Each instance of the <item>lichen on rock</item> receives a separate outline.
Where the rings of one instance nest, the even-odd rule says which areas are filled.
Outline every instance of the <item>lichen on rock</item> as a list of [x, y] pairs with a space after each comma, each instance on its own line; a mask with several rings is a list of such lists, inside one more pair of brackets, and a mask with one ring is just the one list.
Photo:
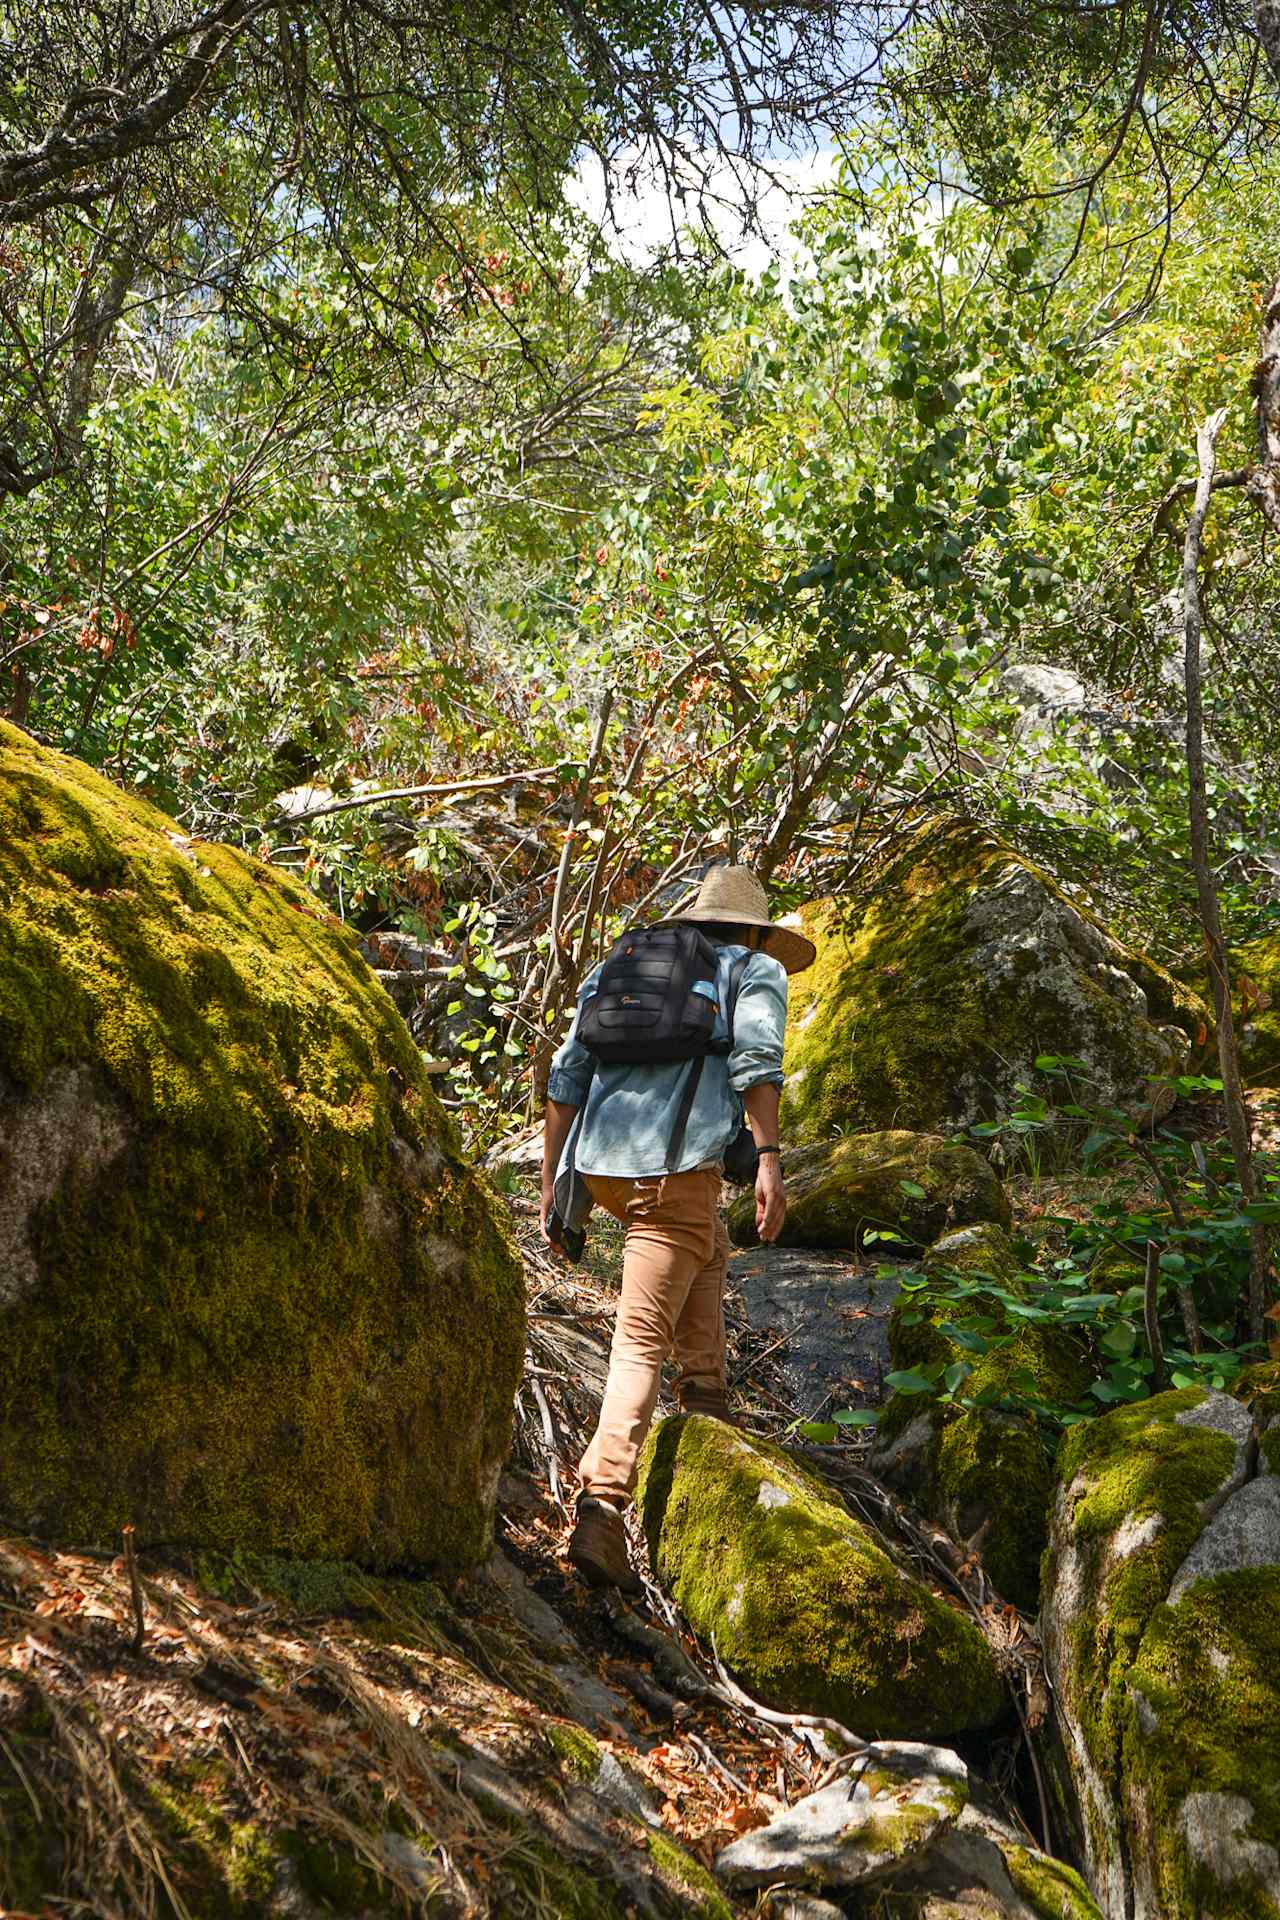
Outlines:
[[[913, 1246], [925, 1246], [949, 1227], [989, 1221], [1009, 1225], [1009, 1202], [991, 1165], [968, 1145], [938, 1136], [893, 1130], [850, 1135], [787, 1153], [782, 1164], [788, 1195], [787, 1215], [777, 1244], [821, 1248], [854, 1248], [871, 1232], [886, 1232]], [[735, 1201], [729, 1213], [729, 1232], [737, 1245], [750, 1245], [755, 1239], [755, 1199], [748, 1192]]]
[[[1042, 1620], [1046, 1654], [1082, 1821], [1090, 1877], [1106, 1914], [1140, 1920], [1275, 1920], [1280, 1913], [1280, 1524], [1269, 1499], [1259, 1500], [1251, 1417], [1235, 1400], [1193, 1387], [1123, 1408], [1068, 1434], [1061, 1452]], [[1255, 1547], [1231, 1565], [1230, 1539], [1247, 1530], [1253, 1514]]]
[[130, 1521], [141, 1538], [357, 1560], [460, 1567], [484, 1555], [523, 1345], [520, 1271], [483, 1182], [467, 1168], [406, 1029], [344, 928], [293, 880], [229, 847], [190, 841], [146, 803], [0, 722], [0, 1252], [0, 1512], [16, 1526], [58, 1538], [109, 1544]]
[[810, 1889], [859, 1887], [879, 1882], [921, 1857], [963, 1812], [969, 1797], [968, 1771], [963, 1762], [950, 1751], [913, 1742], [881, 1742], [873, 1764], [853, 1779], [845, 1778], [805, 1796], [773, 1817], [766, 1825], [730, 1843], [717, 1856], [716, 1873], [734, 1889], [781, 1886]]
[[923, 827], [878, 875], [870, 897], [818, 903], [802, 911], [803, 930], [818, 944], [818, 962], [791, 985], [783, 1121], [786, 1137], [806, 1142], [856, 1128], [962, 1126], [1008, 1113], [1043, 1053], [1080, 1056], [1090, 1065], [1090, 1099], [1132, 1110], [1151, 1106], [1150, 1078], [1182, 1070], [1192, 1038], [1209, 1018], [1204, 1002], [1153, 961], [1112, 936], [1089, 909], [981, 825], [946, 818]]
[[1040, 1920], [1100, 1920], [1099, 1911], [1080, 1875], [1065, 1863], [1041, 1852], [1021, 1846], [1004, 1846], [1002, 1850], [1005, 1866], [1015, 1889]]
[[830, 1715], [863, 1735], [934, 1740], [995, 1723], [1003, 1709], [1003, 1690], [986, 1642], [972, 1622], [895, 1566], [865, 1526], [848, 1512], [822, 1483], [776, 1447], [753, 1441], [720, 1422], [697, 1417], [675, 1417], [655, 1429], [644, 1454], [638, 1500], [653, 1563], [696, 1630], [710, 1641], [746, 1688], [774, 1707]]

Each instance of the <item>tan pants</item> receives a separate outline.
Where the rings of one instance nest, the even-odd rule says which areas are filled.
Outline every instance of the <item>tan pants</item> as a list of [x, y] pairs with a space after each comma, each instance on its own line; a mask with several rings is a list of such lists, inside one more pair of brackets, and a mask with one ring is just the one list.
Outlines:
[[622, 1282], [605, 1393], [597, 1429], [582, 1458], [579, 1469], [583, 1491], [624, 1503], [633, 1492], [639, 1453], [648, 1432], [659, 1390], [663, 1363], [674, 1355], [680, 1381], [724, 1389], [726, 1354], [723, 1302], [729, 1243], [719, 1209], [720, 1171], [700, 1169], [658, 1178], [639, 1180], [586, 1176], [593, 1199], [626, 1226]]

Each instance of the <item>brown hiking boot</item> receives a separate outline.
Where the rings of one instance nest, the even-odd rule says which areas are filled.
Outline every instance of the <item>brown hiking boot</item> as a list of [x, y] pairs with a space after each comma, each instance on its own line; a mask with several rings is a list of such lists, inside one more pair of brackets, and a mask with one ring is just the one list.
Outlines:
[[715, 1418], [733, 1426], [738, 1426], [739, 1422], [731, 1410], [726, 1389], [713, 1387], [693, 1382], [676, 1384], [676, 1398], [681, 1412]]
[[615, 1586], [625, 1593], [634, 1594], [642, 1591], [642, 1583], [630, 1566], [625, 1529], [621, 1514], [609, 1503], [589, 1495], [581, 1495], [578, 1500], [576, 1520], [568, 1549], [569, 1559], [590, 1585], [597, 1587]]

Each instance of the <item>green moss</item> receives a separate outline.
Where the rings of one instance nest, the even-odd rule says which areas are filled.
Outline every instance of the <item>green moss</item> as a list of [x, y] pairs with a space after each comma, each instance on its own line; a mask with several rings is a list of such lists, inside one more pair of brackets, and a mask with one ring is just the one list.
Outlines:
[[[1230, 970], [1236, 998], [1235, 1017], [1242, 1070], [1249, 1081], [1258, 1083], [1269, 1080], [1280, 1067], [1280, 933], [1273, 933], [1243, 945], [1232, 953]], [[1241, 981], [1246, 978], [1254, 989], [1260, 989], [1265, 1004], [1259, 1004], [1257, 993], [1250, 992], [1248, 1010], [1240, 1003]]]
[[576, 1780], [589, 1784], [598, 1774], [602, 1761], [602, 1751], [597, 1741], [582, 1728], [567, 1722], [549, 1724], [545, 1729], [547, 1739], [560, 1760], [563, 1770]]
[[262, 1593], [277, 1599], [303, 1618], [341, 1617], [374, 1623], [407, 1619], [428, 1628], [445, 1613], [445, 1602], [439, 1587], [429, 1580], [374, 1574], [350, 1561], [296, 1560], [277, 1555], [238, 1550], [229, 1556], [200, 1555], [197, 1563], [201, 1582], [229, 1599]]
[[1136, 1525], [1157, 1514], [1161, 1523], [1148, 1542], [1107, 1568], [1096, 1615], [1085, 1630], [1098, 1635], [1085, 1664], [1095, 1688], [1105, 1687], [1113, 1670], [1126, 1671], [1153, 1608], [1162, 1601], [1172, 1576], [1199, 1534], [1201, 1505], [1217, 1490], [1231, 1466], [1234, 1451], [1228, 1437], [1202, 1427], [1178, 1425], [1176, 1415], [1203, 1402], [1203, 1389], [1189, 1388], [1115, 1411], [1066, 1435], [1061, 1451], [1060, 1476], [1068, 1487], [1081, 1475], [1085, 1487], [1073, 1506], [1072, 1530], [1077, 1542], [1105, 1541], [1123, 1525]]
[[1260, 1452], [1266, 1469], [1280, 1475], [1280, 1360], [1267, 1360], [1244, 1369], [1237, 1378], [1231, 1390], [1234, 1396], [1250, 1409], [1259, 1433]]
[[192, 1920], [253, 1920], [264, 1911], [273, 1889], [282, 1851], [274, 1835], [262, 1825], [232, 1819], [225, 1806], [227, 1769], [215, 1764], [200, 1768], [176, 1769], [135, 1782], [135, 1791], [145, 1806], [149, 1822], [162, 1845], [167, 1873], [175, 1880]]
[[936, 1473], [940, 1506], [958, 1538], [969, 1539], [987, 1522], [980, 1551], [984, 1567], [1001, 1597], [1034, 1614], [1039, 1602], [1039, 1567], [1048, 1536], [1048, 1519], [1054, 1485], [1054, 1440], [1042, 1428], [1026, 1420], [989, 1411], [969, 1411], [942, 1420], [938, 1437]]
[[[804, 910], [803, 927], [819, 947], [816, 965], [791, 983], [783, 1122], [788, 1138], [811, 1141], [850, 1129], [890, 1125], [926, 1129], [956, 1118], [989, 1117], [1008, 1104], [1012, 1069], [1064, 1044], [1060, 998], [1037, 981], [1035, 956], [1029, 954], [1025, 981], [993, 991], [975, 960], [966, 918], [975, 895], [1009, 870], [1029, 871], [1052, 898], [1065, 897], [1050, 878], [974, 823], [950, 818], [928, 824], [875, 877], [874, 892], [846, 908], [830, 900]], [[1081, 969], [1075, 978], [1083, 1022], [1096, 1037], [1097, 1045], [1137, 1087], [1151, 1067], [1140, 1024]], [[1150, 960], [1107, 938], [1146, 994], [1152, 1021], [1177, 1024], [1192, 1036], [1207, 1017], [1204, 1002]], [[1093, 917], [1073, 899], [1071, 908], [1088, 920]], [[1082, 1050], [1081, 1037], [1071, 1035], [1072, 1050]]]
[[337, 1841], [300, 1830], [284, 1836], [281, 1851], [295, 1869], [299, 1885], [306, 1896], [324, 1903], [324, 1912], [365, 1920], [400, 1910], [386, 1882], [367, 1863]]
[[[823, 1247], [854, 1247], [869, 1230], [890, 1230], [913, 1245], [924, 1246], [949, 1227], [985, 1220], [1009, 1225], [1009, 1201], [989, 1164], [969, 1146], [934, 1135], [887, 1131], [852, 1135], [787, 1154], [784, 1164], [789, 1206], [778, 1244]], [[754, 1241], [754, 1197], [744, 1193], [729, 1210], [729, 1231], [739, 1245]]]
[[[38, 1814], [24, 1785], [15, 1778], [7, 1756], [0, 1748], [0, 1910], [39, 1913], [61, 1884], [62, 1836], [55, 1822], [55, 1810], [49, 1805]], [[11, 1733], [7, 1737], [13, 1745], [16, 1739]]]
[[[915, 1502], [958, 1538], [969, 1539], [984, 1525], [982, 1562], [1001, 1596], [1032, 1613], [1038, 1604], [1040, 1563], [1047, 1538], [1057, 1444], [1057, 1434], [1027, 1415], [987, 1407], [969, 1410], [940, 1405], [917, 1395], [894, 1393], [880, 1415], [876, 1447], [887, 1448], [923, 1411], [933, 1430], [927, 1450], [914, 1466], [911, 1492]], [[891, 1315], [889, 1341], [894, 1369], [906, 1370], [938, 1362], [962, 1362], [972, 1369], [962, 1389], [966, 1396], [1033, 1397], [1048, 1406], [1074, 1406], [1087, 1390], [1089, 1372], [1080, 1338], [1068, 1330], [1022, 1320], [986, 1298], [973, 1304], [997, 1320], [996, 1336], [1008, 1342], [975, 1356], [941, 1331], [958, 1310], [944, 1302], [923, 1312], [919, 1296], [902, 1295]], [[1016, 1255], [1003, 1229], [987, 1224], [947, 1235], [925, 1254], [925, 1269], [935, 1278], [944, 1271], [986, 1275], [1008, 1290], [1018, 1292]]]
[[259, 1829], [247, 1824], [233, 1824], [228, 1829], [227, 1884], [232, 1896], [243, 1903], [259, 1906], [271, 1892], [278, 1856], [267, 1836]]
[[0, 1096], [60, 1093], [73, 1115], [97, 1115], [122, 1151], [106, 1164], [71, 1164], [30, 1225], [38, 1279], [6, 1310], [0, 1352], [0, 1510], [50, 1536], [107, 1544], [131, 1520], [143, 1539], [270, 1548], [299, 1556], [464, 1566], [488, 1550], [488, 1488], [505, 1449], [522, 1348], [522, 1277], [484, 1183], [467, 1170], [408, 1033], [347, 932], [293, 881], [230, 848], [186, 841], [152, 808], [0, 722]]
[[621, 1920], [632, 1911], [631, 1903], [623, 1900], [617, 1888], [598, 1867], [573, 1861], [530, 1833], [522, 1833], [502, 1856], [502, 1876], [506, 1884], [500, 1896], [502, 1904], [494, 1910], [514, 1916], [529, 1916], [531, 1920], [606, 1920]]
[[1008, 1216], [1005, 1212], [1000, 1219], [977, 1220], [962, 1226], [955, 1226], [935, 1238], [925, 1252], [922, 1265], [931, 1278], [944, 1273], [960, 1274], [968, 1278], [985, 1278], [1000, 1286], [1016, 1289], [1020, 1270], [1018, 1258], [1008, 1232]]
[[1005, 1864], [1015, 1888], [1040, 1920], [1103, 1920], [1100, 1911], [1079, 1874], [1060, 1860], [1017, 1846], [1002, 1847]]
[[696, 1920], [732, 1920], [732, 1910], [710, 1873], [666, 1834], [647, 1829], [645, 1841], [651, 1863], [668, 1889], [675, 1892], [681, 1901], [681, 1912], [694, 1915]]
[[677, 1417], [657, 1428], [646, 1449], [638, 1498], [653, 1560], [696, 1630], [715, 1640], [721, 1655], [750, 1691], [772, 1705], [834, 1716], [865, 1736], [931, 1738], [991, 1725], [1003, 1711], [1003, 1692], [985, 1642], [971, 1621], [896, 1569], [866, 1529], [834, 1501], [823, 1486], [776, 1448], [751, 1442], [718, 1421]]
[[[1058, 1663], [1059, 1701], [1074, 1723], [1107, 1795], [1121, 1807], [1129, 1803], [1130, 1823], [1147, 1835], [1150, 1817], [1133, 1810], [1139, 1799], [1152, 1797], [1144, 1772], [1162, 1746], [1161, 1730], [1144, 1721], [1138, 1698], [1148, 1684], [1138, 1676], [1154, 1660], [1156, 1674], [1164, 1663], [1158, 1651], [1163, 1635], [1181, 1633], [1177, 1621], [1195, 1619], [1202, 1605], [1199, 1586], [1172, 1612], [1163, 1604], [1173, 1577], [1200, 1533], [1204, 1508], [1229, 1479], [1237, 1452], [1229, 1435], [1203, 1425], [1178, 1423], [1207, 1399], [1202, 1389], [1190, 1388], [1124, 1407], [1068, 1431], [1060, 1448], [1059, 1469], [1064, 1492], [1058, 1523], [1074, 1553], [1073, 1586], [1079, 1586]], [[1164, 1817], [1137, 1851], [1175, 1846], [1177, 1827]], [[1111, 1845], [1092, 1814], [1091, 1845], [1096, 1862], [1109, 1860]], [[1167, 1777], [1177, 1777], [1179, 1797], [1200, 1781], [1195, 1769], [1182, 1772], [1180, 1761]], [[1229, 1723], [1219, 1724], [1215, 1737], [1235, 1743], [1238, 1723], [1234, 1711]], [[1169, 1906], [1167, 1920], [1182, 1920], [1196, 1910]], [[1254, 1744], [1240, 1740], [1240, 1756], [1256, 1756]], [[1169, 1885], [1172, 1870], [1159, 1866]], [[1050, 1558], [1046, 1578], [1056, 1577]]]
[[937, 1828], [937, 1811], [925, 1804], [907, 1802], [890, 1813], [876, 1813], [854, 1830], [859, 1852], [882, 1855], [897, 1859], [915, 1853]]
[[1175, 1606], [1159, 1606], [1151, 1617], [1129, 1671], [1122, 1700], [1117, 1703], [1121, 1738], [1121, 1773], [1133, 1820], [1148, 1839], [1160, 1912], [1170, 1920], [1191, 1920], [1205, 1913], [1231, 1920], [1275, 1920], [1280, 1913], [1280, 1887], [1271, 1875], [1247, 1874], [1224, 1888], [1203, 1861], [1190, 1857], [1178, 1816], [1189, 1792], [1239, 1796], [1253, 1808], [1245, 1834], [1280, 1855], [1280, 1567], [1240, 1569], [1194, 1584]]
[[1280, 1416], [1280, 1360], [1269, 1360], [1244, 1368], [1232, 1386], [1233, 1395], [1250, 1409], [1256, 1421], [1261, 1424]]
[[1091, 1291], [1122, 1293], [1135, 1286], [1142, 1286], [1144, 1279], [1144, 1260], [1136, 1250], [1132, 1252], [1113, 1243], [1103, 1243], [1088, 1266]]

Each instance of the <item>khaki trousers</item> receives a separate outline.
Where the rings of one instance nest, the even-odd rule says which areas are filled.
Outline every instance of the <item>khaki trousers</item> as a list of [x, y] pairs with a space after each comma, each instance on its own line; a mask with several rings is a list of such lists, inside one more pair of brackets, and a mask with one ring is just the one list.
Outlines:
[[593, 1199], [626, 1226], [623, 1273], [605, 1393], [597, 1429], [582, 1458], [579, 1472], [583, 1490], [624, 1504], [635, 1485], [638, 1456], [650, 1427], [664, 1362], [673, 1355], [679, 1369], [679, 1381], [724, 1389], [726, 1354], [723, 1299], [730, 1242], [719, 1210], [721, 1179], [719, 1169], [698, 1169], [641, 1181], [585, 1175]]

